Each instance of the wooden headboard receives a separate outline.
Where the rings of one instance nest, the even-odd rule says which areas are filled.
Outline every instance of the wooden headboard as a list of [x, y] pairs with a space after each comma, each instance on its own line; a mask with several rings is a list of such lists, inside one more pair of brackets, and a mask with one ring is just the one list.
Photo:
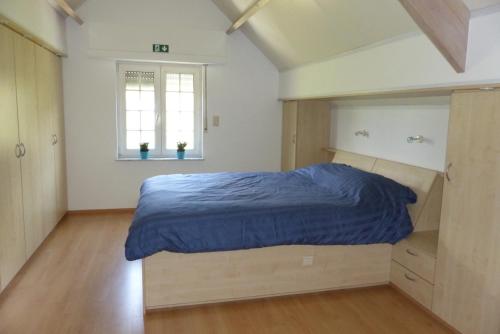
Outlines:
[[439, 227], [443, 182], [443, 176], [439, 172], [432, 170], [391, 161], [349, 152], [336, 150], [332, 162], [346, 164], [356, 168], [385, 176], [411, 188], [417, 194], [418, 198], [417, 203], [407, 206], [416, 231], [437, 230]]

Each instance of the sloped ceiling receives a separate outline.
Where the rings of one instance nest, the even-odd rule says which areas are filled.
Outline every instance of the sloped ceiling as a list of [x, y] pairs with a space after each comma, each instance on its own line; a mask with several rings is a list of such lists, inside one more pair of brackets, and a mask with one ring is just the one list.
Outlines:
[[77, 10], [85, 1], [86, 0], [66, 0], [66, 1], [70, 6], [73, 10]]
[[[410, 33], [415, 33], [420, 30], [397, 0], [271, 0], [269, 4], [256, 13], [241, 29], [248, 38], [281, 70], [288, 69], [308, 63], [320, 61], [343, 53], [391, 39]], [[232, 21], [239, 17], [243, 11], [253, 4], [255, 0], [212, 0], [221, 11]], [[500, 0], [465, 0], [466, 4], [473, 10], [499, 4]]]

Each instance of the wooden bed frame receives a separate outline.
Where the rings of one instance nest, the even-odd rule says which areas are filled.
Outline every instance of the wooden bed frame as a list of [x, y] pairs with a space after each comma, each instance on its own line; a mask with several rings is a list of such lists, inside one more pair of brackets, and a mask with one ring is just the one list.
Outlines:
[[[268, 297], [340, 289], [388, 284], [390, 270], [392, 246], [388, 244], [341, 246], [279, 246], [245, 250], [188, 254], [165, 252], [155, 254], [142, 260], [143, 268], [143, 285], [144, 311], [158, 309]], [[418, 202], [408, 208], [416, 230], [431, 230], [439, 221], [441, 196], [439, 187], [442, 177], [438, 172], [422, 168], [337, 150], [333, 162], [344, 163], [391, 178], [412, 188], [418, 194]]]

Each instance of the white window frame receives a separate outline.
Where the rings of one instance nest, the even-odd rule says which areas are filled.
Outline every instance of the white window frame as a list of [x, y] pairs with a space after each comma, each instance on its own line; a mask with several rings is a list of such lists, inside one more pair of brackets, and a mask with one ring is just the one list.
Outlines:
[[162, 155], [169, 157], [176, 157], [176, 149], [167, 150], [166, 135], [166, 109], [165, 105], [166, 101], [166, 88], [163, 83], [166, 83], [166, 73], [174, 73], [193, 74], [194, 110], [194, 136], [193, 149], [190, 150], [186, 149], [186, 158], [201, 158], [203, 152], [202, 148], [203, 144], [202, 136], [203, 137], [202, 123], [203, 117], [203, 100], [204, 96], [203, 87], [203, 76], [202, 65], [195, 66], [191, 65], [171, 64], [161, 66], [161, 78], [162, 88], [161, 95], [162, 109], [165, 113], [165, 115], [162, 119]]
[[185, 151], [185, 159], [203, 159], [203, 132], [204, 96], [205, 92], [203, 83], [204, 77], [203, 65], [193, 65], [157, 63], [151, 64], [140, 64], [125, 62], [117, 62], [117, 75], [118, 79], [117, 86], [117, 159], [139, 159], [139, 148], [135, 149], [127, 149], [126, 142], [126, 120], [125, 97], [126, 93], [125, 86], [125, 71], [131, 71], [154, 72], [155, 80], [155, 113], [156, 117], [155, 132], [155, 149], [150, 149], [149, 153], [149, 157], [153, 159], [176, 159], [176, 149], [166, 150], [166, 73], [186, 73], [193, 74], [194, 84], [194, 136], [193, 149]]

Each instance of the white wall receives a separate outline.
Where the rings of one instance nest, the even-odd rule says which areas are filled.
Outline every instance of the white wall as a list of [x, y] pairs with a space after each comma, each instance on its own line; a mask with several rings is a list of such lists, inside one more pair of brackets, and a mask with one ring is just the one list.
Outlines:
[[[378, 99], [338, 102], [332, 104], [331, 146], [339, 149], [405, 163], [441, 171], [444, 169], [447, 140], [447, 134], [449, 110], [449, 97], [435, 97], [431, 98], [393, 99]], [[407, 136], [423, 135], [425, 139], [423, 143], [407, 144]], [[369, 137], [355, 136], [356, 130], [369, 130]]]
[[0, 0], [0, 14], [8, 20], [12, 21], [33, 35], [37, 37], [55, 49], [62, 53], [66, 52], [65, 28], [64, 17], [59, 14], [46, 0]]
[[500, 11], [486, 15], [473, 17], [470, 24], [468, 55], [466, 72], [462, 74], [456, 73], [425, 35], [421, 34], [411, 36], [388, 43], [348, 54], [322, 62], [310, 64], [280, 73], [280, 96], [284, 98], [293, 98], [323, 96], [329, 96], [348, 92], [375, 91], [438, 86], [448, 86], [454, 84], [500, 82]]
[[[205, 137], [205, 161], [116, 161], [116, 106], [115, 102], [116, 64], [114, 60], [89, 57], [86, 30], [68, 20], [67, 25], [68, 47], [68, 58], [64, 60], [65, 117], [67, 150], [69, 205], [70, 210], [135, 207], [140, 184], [145, 178], [160, 174], [223, 171], [243, 171], [280, 170], [281, 105], [278, 101], [278, 71], [241, 33], [232, 34], [227, 41], [227, 60], [224, 64], [208, 66], [208, 116], [220, 115], [221, 125], [215, 128], [210, 125]], [[95, 23], [104, 22], [110, 24], [124, 22], [163, 21], [192, 29], [225, 30], [230, 23], [209, 0], [151, 0], [146, 4], [133, 0], [88, 0], [79, 10], [79, 14], [86, 22]]]

